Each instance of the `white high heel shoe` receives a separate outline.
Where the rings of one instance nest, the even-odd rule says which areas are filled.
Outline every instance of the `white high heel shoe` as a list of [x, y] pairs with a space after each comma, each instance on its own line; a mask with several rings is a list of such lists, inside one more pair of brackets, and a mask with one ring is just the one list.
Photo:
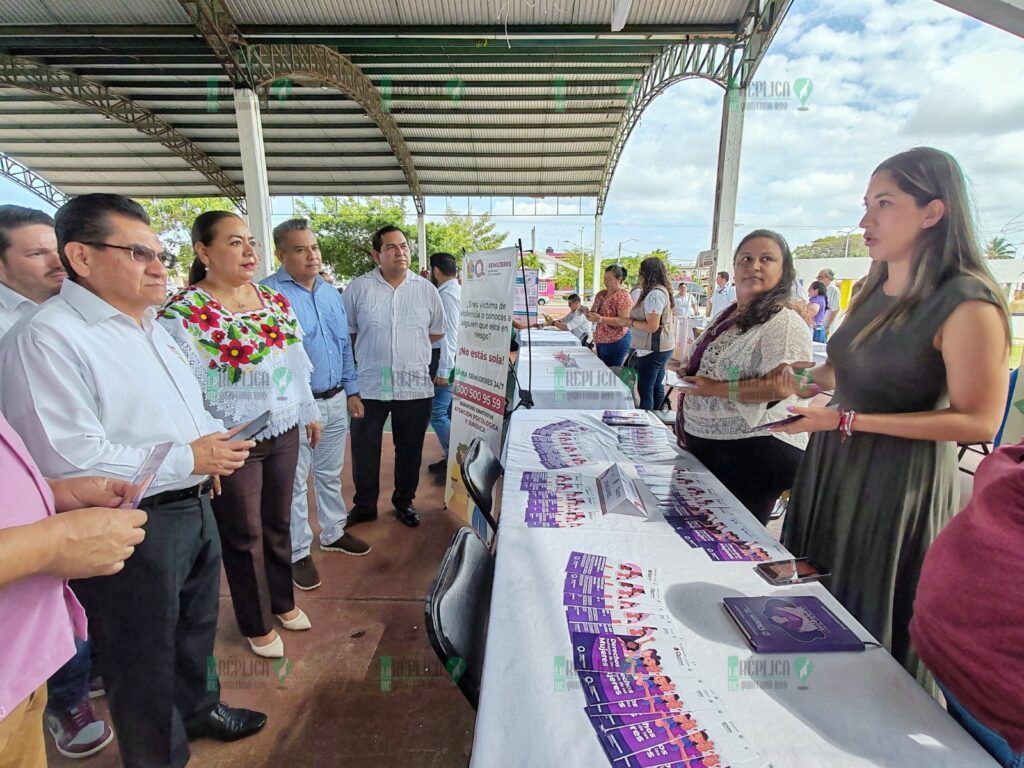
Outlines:
[[284, 655], [284, 644], [282, 639], [279, 634], [273, 641], [268, 644], [260, 646], [255, 644], [251, 638], [247, 638], [252, 652], [258, 656], [265, 658], [282, 658]]
[[284, 619], [280, 614], [276, 616], [285, 629], [296, 631], [311, 630], [311, 623], [308, 617], [301, 609], [297, 609], [299, 614], [294, 618], [289, 620]]

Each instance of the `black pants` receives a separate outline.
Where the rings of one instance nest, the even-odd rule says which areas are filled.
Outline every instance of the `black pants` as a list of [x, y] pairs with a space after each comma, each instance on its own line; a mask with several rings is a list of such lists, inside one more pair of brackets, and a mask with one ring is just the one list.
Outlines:
[[710, 440], [694, 436], [686, 432], [687, 447], [763, 525], [767, 524], [775, 502], [781, 493], [791, 488], [804, 451], [773, 436], [763, 436], [732, 440]]
[[210, 501], [205, 497], [155, 507], [144, 502], [140, 505], [148, 514], [145, 538], [118, 574], [75, 581], [72, 586], [86, 610], [124, 767], [129, 768], [157, 768], [185, 766], [190, 754], [183, 722], [206, 713], [219, 699], [220, 688], [213, 651], [218, 615], [221, 549]]
[[361, 419], [352, 419], [350, 427], [354, 486], [354, 508], [376, 514], [379, 495], [381, 451], [383, 427], [390, 413], [395, 453], [395, 489], [391, 500], [396, 507], [405, 507], [412, 504], [417, 490], [425, 435], [431, 412], [432, 398], [399, 401], [363, 400], [365, 416]]
[[273, 630], [273, 616], [288, 613], [295, 608], [292, 581], [290, 524], [292, 494], [298, 456], [300, 427], [296, 427], [278, 436], [262, 440], [252, 449], [243, 467], [221, 480], [223, 493], [212, 501], [223, 552], [223, 561], [239, 629], [245, 637], [259, 637]]

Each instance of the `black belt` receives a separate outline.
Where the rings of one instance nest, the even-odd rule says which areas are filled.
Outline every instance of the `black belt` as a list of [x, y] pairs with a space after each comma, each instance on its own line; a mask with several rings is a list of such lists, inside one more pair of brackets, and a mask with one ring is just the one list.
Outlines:
[[340, 385], [318, 393], [314, 391], [313, 398], [320, 400], [324, 400], [332, 398], [343, 391], [343, 386]]
[[212, 478], [200, 484], [184, 489], [166, 491], [144, 499], [139, 506], [156, 506], [169, 504], [185, 500], [200, 498], [209, 493], [213, 486]]

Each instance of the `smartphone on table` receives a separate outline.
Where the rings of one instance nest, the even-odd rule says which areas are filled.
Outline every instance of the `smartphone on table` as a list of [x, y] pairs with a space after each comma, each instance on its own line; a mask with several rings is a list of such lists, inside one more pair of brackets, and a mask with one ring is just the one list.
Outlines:
[[816, 581], [830, 575], [829, 571], [821, 565], [806, 557], [759, 563], [755, 568], [759, 575], [774, 586], [780, 586], [806, 583]]

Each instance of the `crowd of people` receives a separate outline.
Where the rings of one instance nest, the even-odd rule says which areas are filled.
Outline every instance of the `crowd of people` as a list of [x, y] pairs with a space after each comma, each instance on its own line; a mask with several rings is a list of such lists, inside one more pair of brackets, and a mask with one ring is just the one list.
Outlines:
[[[42, 721], [67, 757], [93, 755], [117, 736], [124, 766], [184, 766], [192, 739], [242, 739], [263, 729], [267, 715], [223, 703], [212, 659], [222, 563], [239, 632], [257, 657], [281, 658], [288, 633], [314, 628], [295, 598], [322, 585], [315, 563], [308, 496], [315, 497], [320, 551], [366, 557], [372, 547], [349, 530], [378, 518], [383, 429], [389, 419], [394, 443], [394, 511], [410, 529], [421, 523], [414, 505], [428, 423], [447, 455], [461, 294], [455, 257], [433, 253], [427, 279], [410, 270], [410, 245], [398, 225], [377, 230], [369, 244], [375, 266], [340, 292], [324, 281], [317, 236], [305, 219], [287, 220], [272, 232], [279, 270], [257, 283], [258, 246], [244, 220], [227, 210], [204, 213], [191, 224], [194, 258], [187, 287], [166, 298], [167, 275], [177, 259], [162, 247], [142, 206], [120, 195], [90, 194], [69, 200], [54, 216], [17, 206], [0, 206], [0, 455], [6, 491], [0, 510], [0, 609], [20, 622], [0, 663], [0, 768], [45, 765]], [[828, 565], [827, 587], [923, 686], [939, 685], [952, 713], [1005, 767], [1024, 762], [1024, 630], [1019, 619], [1024, 531], [1021, 445], [1002, 448], [979, 466], [975, 497], [958, 516], [956, 443], [991, 441], [1004, 413], [1010, 333], [1006, 303], [979, 253], [961, 169], [949, 154], [926, 148], [901, 153], [880, 164], [870, 176], [861, 223], [873, 263], [840, 324], [836, 276], [824, 269], [801, 298], [792, 253], [781, 234], [760, 228], [741, 238], [733, 257], [733, 278], [721, 271], [709, 299], [710, 322], [688, 353], [675, 425], [678, 438], [764, 524], [781, 493], [791, 491], [782, 542], [792, 553]], [[667, 360], [677, 346], [675, 318], [697, 316], [700, 306], [684, 281], [675, 293], [663, 259], [645, 258], [631, 294], [625, 267], [609, 266], [590, 308], [572, 294], [567, 315], [544, 322], [577, 335], [610, 367], [635, 369], [640, 408], [661, 408]], [[349, 435], [354, 489], [352, 509], [343, 502], [341, 478]], [[140, 500], [136, 474], [158, 450], [164, 457]], [[96, 716], [89, 697], [105, 688], [114, 728]], [[827, 362], [813, 364], [812, 342], [827, 340]], [[444, 480], [448, 457], [428, 468]]]
[[[68, 201], [53, 218], [35, 209], [0, 205], [0, 470], [11, 485], [0, 515], [0, 606], [21, 623], [0, 665], [0, 766], [44, 766], [43, 719], [60, 753], [73, 759], [95, 754], [117, 737], [124, 766], [183, 766], [189, 759], [188, 741], [200, 738], [239, 740], [264, 728], [266, 715], [222, 703], [213, 654], [222, 563], [239, 631], [257, 657], [283, 657], [283, 631], [309, 631], [313, 624], [296, 602], [294, 589], [313, 590], [322, 582], [312, 559], [307, 480], [312, 472], [322, 551], [362, 556], [372, 549], [347, 529], [377, 519], [382, 431], [390, 416], [395, 448], [395, 515], [407, 527], [420, 524], [414, 503], [428, 421], [445, 447], [459, 300], [455, 261], [450, 254], [434, 254], [431, 281], [409, 271], [409, 244], [398, 226], [384, 227], [372, 237], [373, 270], [353, 281], [342, 294], [324, 281], [317, 238], [304, 219], [288, 220], [273, 230], [279, 270], [258, 284], [256, 242], [243, 219], [227, 210], [202, 213], [191, 226], [195, 258], [186, 288], [166, 298], [167, 277], [177, 258], [163, 249], [140, 204], [113, 194], [87, 194]], [[347, 432], [352, 431], [354, 507], [346, 510], [340, 488]], [[164, 456], [141, 500], [135, 476], [157, 450]], [[89, 696], [105, 690], [114, 727], [97, 717]]]

